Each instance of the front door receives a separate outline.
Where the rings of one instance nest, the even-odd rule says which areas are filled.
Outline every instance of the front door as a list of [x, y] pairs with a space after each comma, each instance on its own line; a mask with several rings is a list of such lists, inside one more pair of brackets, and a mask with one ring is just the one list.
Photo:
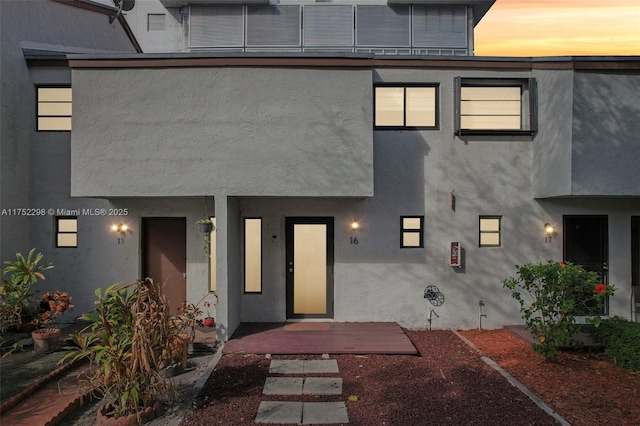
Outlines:
[[[563, 226], [564, 234], [564, 260], [581, 266], [588, 271], [596, 272], [600, 278], [600, 282], [608, 284], [608, 221], [607, 216], [601, 216], [581, 215], [579, 216], [564, 216], [564, 222]], [[589, 309], [596, 308], [590, 301], [587, 305]], [[606, 305], [601, 307], [603, 312], [606, 311]]]
[[286, 219], [286, 280], [287, 302], [287, 318], [333, 318], [333, 217], [291, 217]]
[[162, 285], [164, 293], [168, 300], [171, 312], [175, 313], [186, 300], [186, 218], [142, 218], [142, 266], [143, 278], [149, 277]]

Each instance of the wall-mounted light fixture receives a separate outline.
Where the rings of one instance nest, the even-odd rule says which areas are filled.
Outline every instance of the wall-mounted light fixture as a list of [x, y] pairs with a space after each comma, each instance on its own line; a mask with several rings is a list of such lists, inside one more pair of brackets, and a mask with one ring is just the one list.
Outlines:
[[122, 234], [126, 234], [129, 229], [127, 225], [123, 223], [118, 223], [120, 224], [114, 224], [111, 226], [111, 230], [114, 232]]
[[360, 229], [360, 223], [359, 221], [354, 219], [351, 223], [350, 228], [355, 231], [359, 229]]
[[544, 231], [546, 235], [545, 240], [545, 242], [551, 242], [552, 237], [555, 235], [556, 231], [555, 232], [555, 227], [549, 223], [545, 223], [544, 226]]

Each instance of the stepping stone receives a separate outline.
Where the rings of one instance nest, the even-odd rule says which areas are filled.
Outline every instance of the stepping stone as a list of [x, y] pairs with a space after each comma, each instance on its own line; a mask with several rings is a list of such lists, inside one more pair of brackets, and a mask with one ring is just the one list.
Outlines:
[[314, 373], [316, 374], [321, 373], [338, 373], [339, 371], [336, 359], [331, 359], [329, 360], [305, 360], [303, 366], [305, 374]]
[[309, 377], [304, 379], [304, 385], [302, 389], [302, 394], [307, 395], [338, 395], [342, 394], [342, 378], [313, 377]]
[[302, 411], [302, 424], [324, 424], [349, 423], [346, 406], [344, 402], [309, 402], [303, 404]]
[[263, 394], [268, 395], [302, 395], [303, 391], [303, 377], [297, 377], [292, 378], [286, 377], [267, 377], [263, 390]]
[[270, 364], [269, 373], [276, 374], [302, 374], [304, 371], [304, 360], [271, 360]]
[[301, 422], [303, 410], [303, 402], [266, 401], [261, 401], [255, 421], [257, 423], [273, 423], [280, 424], [285, 423], [300, 424]]

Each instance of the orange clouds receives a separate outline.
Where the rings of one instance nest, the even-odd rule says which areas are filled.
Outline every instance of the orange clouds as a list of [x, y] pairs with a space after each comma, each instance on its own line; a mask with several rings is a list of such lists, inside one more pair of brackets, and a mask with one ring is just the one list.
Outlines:
[[475, 29], [475, 54], [481, 56], [544, 56], [567, 55], [640, 55], [640, 3], [636, 0], [498, 0]]

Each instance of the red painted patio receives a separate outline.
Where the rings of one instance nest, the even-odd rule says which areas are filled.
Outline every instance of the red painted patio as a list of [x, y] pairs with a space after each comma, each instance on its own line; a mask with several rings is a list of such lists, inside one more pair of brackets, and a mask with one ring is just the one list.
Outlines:
[[416, 355], [418, 351], [399, 325], [393, 322], [300, 322], [296, 323], [242, 323], [223, 348], [223, 353], [284, 354], [405, 354]]

